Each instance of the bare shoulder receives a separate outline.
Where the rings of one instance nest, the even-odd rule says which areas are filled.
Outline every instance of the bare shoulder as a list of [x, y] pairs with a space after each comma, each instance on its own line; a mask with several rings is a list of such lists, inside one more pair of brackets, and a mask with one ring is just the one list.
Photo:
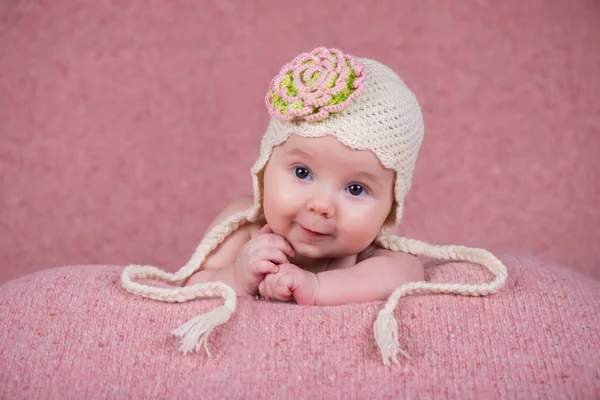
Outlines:
[[[251, 239], [251, 233], [253, 230], [252, 224], [244, 224], [228, 236], [206, 259], [202, 264], [201, 269], [220, 268], [235, 261], [240, 248]], [[253, 204], [253, 200], [252, 196], [243, 196], [232, 201], [221, 211], [209, 226], [208, 230], [219, 224], [232, 215], [238, 212], [244, 211], [250, 208]]]
[[375, 245], [371, 245], [365, 250], [359, 254], [357, 262], [359, 262], [370, 258], [381, 257], [394, 259], [402, 268], [406, 274], [407, 277], [412, 281], [420, 281], [424, 280], [424, 267], [422, 261], [417, 257], [411, 254], [398, 251], [387, 250]]
[[231, 201], [215, 218], [208, 228], [209, 230], [223, 221], [227, 218], [236, 213], [249, 209], [253, 204], [253, 196], [242, 196]]

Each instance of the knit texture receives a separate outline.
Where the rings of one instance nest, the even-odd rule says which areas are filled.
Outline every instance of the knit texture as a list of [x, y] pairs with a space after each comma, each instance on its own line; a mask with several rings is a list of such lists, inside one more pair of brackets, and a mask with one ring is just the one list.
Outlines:
[[[372, 324], [384, 302], [334, 307], [309, 307], [239, 298], [239, 310], [225, 327], [216, 329], [209, 339], [212, 359], [201, 353], [185, 356], [176, 351], [179, 342], [165, 331], [221, 304], [219, 300], [203, 300], [174, 305], [133, 296], [123, 290], [118, 279], [122, 267], [88, 266], [51, 269], [0, 285], [0, 398], [7, 400], [29, 398], [59, 399], [222, 398], [312, 398], [316, 399], [363, 398], [476, 399], [543, 398], [595, 399], [600, 391], [600, 283], [566, 269], [507, 254], [498, 255], [511, 271], [506, 289], [493, 296], [474, 298], [459, 296], [412, 296], [402, 300], [393, 315], [398, 319], [400, 343], [413, 357], [389, 368], [382, 366], [373, 341]], [[490, 274], [472, 264], [437, 263], [426, 268], [427, 279], [432, 282], [486, 282]]]
[[310, 121], [319, 121], [347, 107], [360, 94], [364, 87], [362, 83], [365, 78], [362, 64], [356, 61], [355, 57], [344, 54], [338, 49], [329, 49], [321, 47], [316, 49], [309, 53], [304, 53], [298, 56], [290, 63], [285, 65], [277, 76], [271, 82], [265, 101], [270, 114], [279, 120]]
[[252, 169], [255, 204], [255, 209], [259, 209], [262, 198], [259, 177], [270, 157], [273, 148], [282, 143], [293, 133], [305, 137], [317, 137], [331, 135], [350, 148], [358, 150], [368, 150], [374, 153], [385, 167], [396, 171], [395, 192], [395, 217], [391, 224], [399, 224], [402, 218], [404, 199], [410, 188], [417, 158], [424, 137], [424, 125], [422, 113], [415, 96], [396, 73], [386, 66], [374, 60], [359, 58], [356, 60], [364, 66], [365, 79], [361, 86], [362, 91], [347, 107], [319, 121], [289, 121], [272, 117], [261, 141], [260, 155]]

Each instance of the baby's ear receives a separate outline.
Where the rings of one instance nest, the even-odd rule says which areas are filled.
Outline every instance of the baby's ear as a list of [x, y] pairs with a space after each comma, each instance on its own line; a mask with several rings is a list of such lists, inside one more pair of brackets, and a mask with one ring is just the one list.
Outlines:
[[260, 206], [260, 214], [262, 214], [264, 209], [264, 171], [266, 167], [266, 164], [265, 167], [260, 171], [256, 175], [258, 183], [258, 192], [260, 193], [255, 193], [255, 196], [259, 196]]
[[383, 224], [383, 228], [389, 229], [393, 227], [394, 226], [396, 221], [395, 220], [397, 208], [398, 206], [396, 201], [394, 201], [391, 207], [390, 211]]

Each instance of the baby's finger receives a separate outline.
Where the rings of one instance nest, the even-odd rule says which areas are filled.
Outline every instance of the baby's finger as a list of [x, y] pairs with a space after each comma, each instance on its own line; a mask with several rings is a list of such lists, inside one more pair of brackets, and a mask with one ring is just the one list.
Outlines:
[[265, 281], [264, 280], [259, 284], [258, 289], [259, 293], [265, 300], [269, 300], [270, 297], [267, 294]]
[[294, 280], [294, 276], [291, 274], [282, 273], [275, 276], [276, 280], [276, 284], [277, 288], [285, 288], [290, 295], [291, 293], [291, 289], [293, 286]]
[[[272, 285], [273, 281], [273, 275], [269, 274], [264, 279], [259, 286], [259, 291], [264, 298], [271, 299], [273, 298], [272, 288], [274, 286]], [[261, 287], [262, 285], [262, 289], [260, 289]]]
[[270, 247], [263, 247], [265, 248], [258, 249], [252, 257], [258, 260], [266, 260], [271, 261], [278, 264], [287, 263], [288, 260], [285, 254], [280, 250], [276, 248]]
[[274, 234], [267, 234], [263, 236], [263, 245], [271, 247], [276, 247], [288, 256], [290, 257], [294, 257], [295, 253], [292, 247], [288, 241], [280, 235]]
[[260, 293], [264, 296], [263, 297], [275, 300], [282, 301], [288, 301], [292, 298], [291, 293], [288, 288], [284, 285], [280, 285], [281, 280], [278, 275], [268, 274], [263, 281], [263, 290], [264, 294]]
[[295, 252], [293, 248], [289, 242], [286, 239], [282, 238], [284, 242], [283, 243], [283, 247], [281, 250], [290, 258], [295, 256]]
[[291, 296], [292, 298], [292, 293], [289, 288], [286, 284], [281, 284], [281, 282], [278, 282], [278, 283], [274, 290], [274, 297], [278, 299], [279, 300], [285, 301], [290, 300]]
[[250, 265], [250, 272], [253, 274], [266, 274], [270, 273], [273, 274], [279, 272], [279, 266], [272, 262], [266, 259], [260, 259]]

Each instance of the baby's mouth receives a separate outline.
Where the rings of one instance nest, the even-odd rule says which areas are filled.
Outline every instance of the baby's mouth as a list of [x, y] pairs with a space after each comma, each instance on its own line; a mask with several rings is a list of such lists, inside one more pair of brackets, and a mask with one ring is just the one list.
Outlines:
[[330, 236], [329, 234], [317, 231], [314, 231], [305, 227], [301, 225], [299, 225], [304, 233], [308, 236], [311, 237], [317, 238], [321, 238], [325, 237]]

